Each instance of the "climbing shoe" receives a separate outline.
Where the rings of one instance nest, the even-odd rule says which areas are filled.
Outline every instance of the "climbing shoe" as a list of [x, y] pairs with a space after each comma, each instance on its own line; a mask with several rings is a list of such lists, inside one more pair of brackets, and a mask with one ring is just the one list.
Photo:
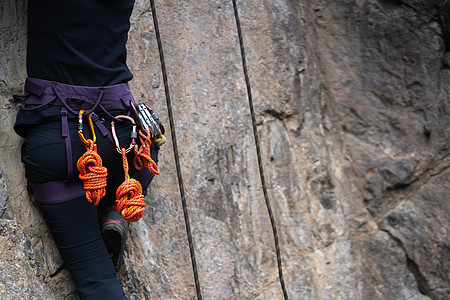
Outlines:
[[127, 237], [128, 225], [128, 221], [124, 220], [122, 216], [118, 214], [117, 210], [115, 205], [105, 209], [102, 219], [101, 228], [101, 232], [108, 252], [111, 258], [115, 268], [117, 272], [123, 263], [123, 255], [126, 241]]

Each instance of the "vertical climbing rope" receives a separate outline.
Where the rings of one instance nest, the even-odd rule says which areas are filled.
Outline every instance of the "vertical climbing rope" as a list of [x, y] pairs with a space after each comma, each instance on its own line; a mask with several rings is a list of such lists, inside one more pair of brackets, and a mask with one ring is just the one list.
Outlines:
[[253, 129], [254, 136], [256, 147], [258, 163], [261, 181], [266, 205], [269, 215], [273, 231], [274, 239], [275, 243], [278, 266], [279, 278], [284, 297], [287, 300], [288, 296], [284, 281], [282, 269], [281, 253], [278, 238], [277, 229], [275, 221], [268, 196], [265, 180], [262, 163], [261, 153], [260, 146], [256, 124], [256, 121], [252, 98], [250, 82], [247, 68], [245, 51], [240, 23], [236, 1], [237, 0], [232, 0], [239, 40], [241, 56], [249, 103]]
[[190, 224], [186, 201], [182, 177], [176, 138], [175, 128], [173, 120], [173, 116], [171, 103], [167, 76], [163, 51], [155, 7], [154, 0], [150, 0], [152, 14], [155, 31], [159, 52], [165, 92], [171, 133], [172, 138], [172, 142], [176, 166], [178, 180], [181, 199], [183, 209], [186, 228], [188, 240], [195, 283], [196, 292], [198, 300], [202, 299], [200, 283], [198, 277], [197, 266], [193, 241], [191, 233]]

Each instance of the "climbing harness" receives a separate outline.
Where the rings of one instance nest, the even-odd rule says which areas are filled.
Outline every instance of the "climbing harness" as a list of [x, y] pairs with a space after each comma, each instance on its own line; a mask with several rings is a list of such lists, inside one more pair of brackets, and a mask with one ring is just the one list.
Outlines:
[[272, 227], [276, 250], [276, 253], [278, 265], [279, 279], [284, 297], [287, 300], [288, 296], [284, 281], [282, 269], [281, 253], [278, 238], [277, 230], [275, 221], [268, 196], [263, 169], [262, 162], [260, 146], [256, 124], [256, 121], [252, 98], [250, 82], [247, 68], [246, 59], [245, 49], [244, 47], [243, 38], [238, 11], [236, 0], [232, 0], [233, 4], [234, 14], [238, 33], [240, 48], [243, 69], [247, 90], [250, 111], [251, 113], [252, 124], [256, 148], [259, 169], [262, 187], [266, 205], [269, 215]]
[[197, 298], [198, 300], [202, 299], [200, 283], [198, 277], [197, 264], [195, 255], [194, 244], [191, 232], [189, 217], [185, 195], [184, 187], [181, 172], [175, 129], [173, 118], [171, 102], [164, 56], [158, 24], [156, 10], [154, 0], [150, 0], [152, 15], [159, 52], [161, 68], [163, 77], [165, 93], [172, 139], [172, 143], [174, 154], [178, 180], [180, 193], [184, 216], [186, 229], [190, 252], [195, 285]]
[[100, 201], [106, 194], [107, 170], [102, 164], [101, 156], [97, 154], [96, 137], [91, 116], [87, 115], [89, 126], [91, 131], [92, 139], [88, 139], [86, 140], [83, 134], [83, 115], [87, 110], [80, 110], [78, 117], [78, 134], [80, 138], [86, 146], [86, 151], [79, 159], [77, 163], [77, 167], [80, 173], [79, 177], [83, 182], [84, 188], [86, 191], [86, 197], [89, 202], [93, 202], [97, 206], [99, 205]]
[[[50, 119], [55, 121], [58, 115], [61, 121], [61, 136], [64, 142], [66, 155], [66, 180], [41, 183], [27, 183], [31, 193], [37, 202], [49, 204], [59, 203], [85, 195], [86, 191], [81, 184], [73, 180], [73, 158], [72, 140], [69, 127], [69, 120], [72, 114], [77, 117], [81, 109], [87, 110], [81, 115], [84, 119], [88, 115], [103, 137], [107, 138], [114, 144], [111, 132], [104, 126], [103, 121], [93, 110], [103, 111], [107, 116], [114, 118], [108, 110], [130, 111], [129, 100], [133, 100], [128, 83], [102, 87], [82, 87], [29, 77], [24, 83], [24, 94], [13, 96], [14, 101], [22, 103], [14, 129], [20, 136], [25, 137], [29, 129], [46, 122]], [[27, 117], [29, 111], [36, 111], [32, 118]], [[156, 155], [157, 148], [152, 146], [151, 152]], [[86, 146], [95, 152], [92, 144]], [[45, 113], [40, 113], [42, 109]]]
[[[114, 117], [108, 110], [116, 110], [129, 111], [130, 107], [127, 102], [134, 102], [127, 84], [99, 88], [81, 87], [64, 84], [33, 78], [27, 78], [25, 85], [25, 95], [15, 95], [15, 99], [22, 102], [22, 110], [36, 110], [48, 105], [60, 107], [62, 134], [65, 143], [67, 162], [67, 179], [64, 183], [58, 181], [42, 184], [29, 184], [38, 200], [43, 203], [57, 203], [78, 197], [85, 194], [88, 201], [98, 206], [101, 200], [105, 196], [108, 174], [107, 169], [103, 166], [101, 158], [97, 151], [96, 138], [94, 123], [103, 136], [108, 138], [112, 143], [118, 145], [118, 140], [114, 129], [110, 132], [104, 125], [102, 121], [94, 111], [98, 108], [115, 121], [122, 121], [126, 119], [132, 122], [133, 127], [132, 134], [132, 141], [129, 147], [125, 150], [125, 154], [133, 150], [137, 151], [137, 160], [141, 159], [142, 168], [147, 167], [152, 175], [159, 174], [159, 170], [152, 158], [151, 141], [145, 133], [140, 133], [140, 137], [138, 137], [136, 125], [133, 119], [127, 116]], [[142, 186], [137, 187], [136, 180], [129, 177], [128, 170], [128, 164], [123, 163], [126, 175], [125, 181], [119, 190], [120, 212], [127, 220], [137, 221], [140, 217], [145, 203], [141, 202]], [[69, 129], [69, 112], [78, 117], [77, 131], [80, 139], [85, 145], [87, 151], [77, 160], [77, 168], [83, 185], [72, 184], [71, 179], [73, 171], [72, 167], [73, 155]], [[87, 121], [91, 137], [86, 139], [84, 129], [85, 125], [83, 121]], [[159, 139], [158, 146], [165, 139], [161, 132], [155, 139]], [[137, 138], [139, 138], [143, 146], [138, 147]], [[118, 151], [121, 155], [123, 150], [118, 146]], [[80, 109], [80, 107], [90, 107], [87, 109]], [[158, 118], [157, 123], [162, 127]], [[115, 129], [113, 121], [112, 128]], [[79, 108], [79, 113], [75, 110]], [[128, 101], [123, 100], [132, 98]]]

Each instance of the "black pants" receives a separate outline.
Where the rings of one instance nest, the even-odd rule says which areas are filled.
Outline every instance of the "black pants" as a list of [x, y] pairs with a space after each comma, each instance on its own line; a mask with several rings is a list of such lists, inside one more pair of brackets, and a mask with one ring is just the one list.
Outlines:
[[[126, 299], [122, 288], [101, 236], [97, 207], [93, 204], [88, 202], [85, 196], [79, 196], [67, 201], [51, 204], [38, 202], [40, 208], [62, 257], [76, 285], [78, 293], [82, 299]], [[67, 175], [66, 153], [64, 141], [61, 135], [61, 122], [54, 121], [35, 127], [28, 132], [25, 143], [22, 148], [22, 159], [25, 165], [27, 180], [32, 183], [42, 184], [47, 182], [62, 181], [66, 179]], [[104, 166], [108, 168], [107, 192], [102, 203], [107, 202], [111, 203], [115, 201], [115, 191], [124, 179], [124, 174], [121, 155], [117, 152], [113, 144], [96, 129], [98, 152], [102, 158]], [[73, 182], [82, 184], [78, 177], [76, 165], [77, 160], [86, 150], [85, 146], [77, 136], [76, 121], [69, 122], [72, 143], [74, 171]], [[132, 160], [135, 154], [129, 152], [130, 175], [135, 177], [141, 182], [144, 195], [152, 179], [150, 172], [137, 171], [133, 166]], [[130, 144], [130, 137], [131, 127], [127, 121], [116, 126], [117, 135], [124, 148]], [[112, 121], [105, 117], [105, 127]], [[156, 162], [157, 151], [153, 151], [153, 158]], [[87, 133], [85, 137], [89, 138], [91, 134]]]
[[52, 204], [39, 204], [42, 213], [52, 233], [54, 240], [65, 263], [75, 283], [79, 295], [81, 299], [102, 299], [106, 300], [115, 299], [127, 299], [124, 294], [122, 287], [118, 279], [113, 265], [107, 251], [101, 235], [97, 215], [97, 209], [93, 204], [88, 202], [85, 197], [82, 197], [60, 203]]

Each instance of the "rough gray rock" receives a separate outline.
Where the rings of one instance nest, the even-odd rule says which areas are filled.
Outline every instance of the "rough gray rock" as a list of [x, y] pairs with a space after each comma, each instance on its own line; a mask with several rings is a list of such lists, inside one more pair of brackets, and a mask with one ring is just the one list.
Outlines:
[[2, 217], [6, 209], [7, 204], [9, 199], [9, 193], [6, 186], [6, 180], [1, 176], [3, 175], [0, 169], [0, 218]]
[[[291, 299], [445, 299], [450, 292], [449, 198], [450, 94], [450, 5], [449, 1], [387, 0], [342, 0], [266, 1], [238, 1], [269, 195], [278, 228], [287, 287]], [[272, 233], [261, 189], [235, 23], [231, 1], [156, 1], [168, 73], [180, 155], [203, 294], [205, 299], [281, 299]], [[12, 93], [20, 92], [25, 76], [25, 1], [6, 0], [0, 4], [0, 129], [1, 167], [9, 196], [2, 223], [15, 227], [1, 235], [13, 243], [0, 243], [0, 254], [10, 245], [18, 244], [14, 251], [22, 255], [23, 273], [9, 260], [0, 267], [53, 294], [55, 299], [73, 297], [73, 286], [41, 217], [25, 189], [24, 173], [20, 163], [20, 140], [11, 130], [17, 107], [8, 101]], [[147, 210], [142, 220], [131, 226], [124, 267], [119, 274], [130, 299], [187, 299], [195, 296], [190, 260], [170, 141], [163, 147], [160, 159], [161, 173], [150, 186]], [[149, 3], [137, 0], [133, 15], [129, 43], [129, 64], [135, 76], [131, 84], [136, 100], [148, 102], [167, 123], [163, 86]], [[34, 296], [16, 285], [0, 286], [0, 295]], [[5, 193], [0, 193], [0, 203], [6, 203]]]
[[46, 266], [40, 264], [36, 259], [33, 249], [32, 241], [14, 221], [0, 220], [0, 242], [1, 246], [0, 259], [0, 272], [2, 275], [0, 278], [0, 299], [62, 299], [62, 297], [54, 294], [47, 284], [35, 274], [41, 268]]

